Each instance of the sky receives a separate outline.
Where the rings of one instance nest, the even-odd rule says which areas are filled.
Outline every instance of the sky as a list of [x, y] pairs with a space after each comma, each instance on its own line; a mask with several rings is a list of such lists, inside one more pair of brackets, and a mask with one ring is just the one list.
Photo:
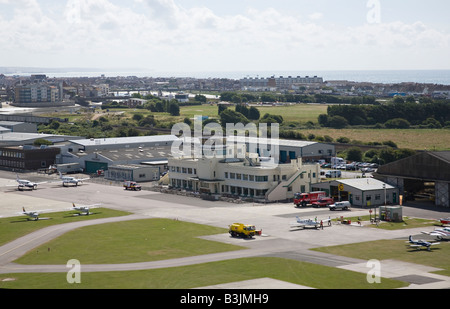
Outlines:
[[450, 69], [450, 17], [450, 0], [347, 0], [343, 1], [329, 0], [133, 0], [0, 0], [0, 67], [96, 68], [109, 69], [136, 69], [159, 72], [192, 72], [298, 70], [423, 70]]

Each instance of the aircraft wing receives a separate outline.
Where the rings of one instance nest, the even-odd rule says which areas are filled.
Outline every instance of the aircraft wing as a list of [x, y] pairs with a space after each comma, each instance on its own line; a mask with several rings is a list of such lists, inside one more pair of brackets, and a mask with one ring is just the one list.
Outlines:
[[82, 205], [78, 205], [74, 203], [73, 203], [72, 207], [69, 209], [74, 209], [74, 207], [80, 207], [93, 208], [97, 208], [103, 204], [98, 204]]

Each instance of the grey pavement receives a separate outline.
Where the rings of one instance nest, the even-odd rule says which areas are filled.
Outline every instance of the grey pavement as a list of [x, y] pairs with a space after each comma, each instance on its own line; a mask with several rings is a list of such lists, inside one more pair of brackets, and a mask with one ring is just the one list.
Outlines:
[[[323, 230], [318, 229], [290, 230], [290, 223], [295, 220], [295, 216], [323, 219], [344, 216], [360, 216], [368, 214], [367, 210], [353, 209], [349, 212], [331, 212], [327, 209], [296, 208], [291, 204], [236, 204], [220, 201], [214, 202], [201, 200], [193, 197], [165, 194], [144, 190], [139, 192], [125, 191], [120, 187], [101, 184], [87, 183], [83, 186], [66, 188], [57, 183], [42, 184], [36, 191], [19, 192], [8, 188], [3, 190], [0, 215], [4, 217], [16, 216], [24, 204], [29, 210], [50, 209], [50, 211], [63, 211], [68, 209], [72, 202], [83, 204], [101, 203], [105, 207], [129, 211], [134, 215], [123, 217], [85, 221], [49, 227], [22, 237], [0, 247], [0, 273], [35, 272], [67, 272], [66, 265], [19, 265], [12, 261], [34, 248], [72, 229], [88, 225], [115, 221], [157, 217], [174, 219], [226, 228], [230, 224], [236, 222], [252, 223], [263, 230], [263, 236], [248, 240], [232, 238], [227, 234], [211, 235], [204, 238], [247, 247], [249, 249], [235, 251], [151, 262], [99, 265], [82, 265], [82, 271], [111, 271], [164, 268], [237, 258], [245, 256], [278, 256], [366, 273], [368, 269], [366, 265], [367, 261], [317, 252], [308, 249], [316, 247], [346, 244], [358, 242], [385, 239], [406, 239], [410, 235], [418, 235], [422, 230], [432, 231], [433, 227], [405, 230], [389, 231], [364, 227], [333, 224], [331, 227], [325, 226]], [[411, 283], [409, 288], [450, 288], [450, 277], [435, 275], [430, 272], [436, 269], [395, 261], [381, 261], [384, 277], [400, 278]], [[282, 284], [268, 280], [274, 284], [263, 288], [283, 288]], [[244, 288], [245, 283], [236, 283], [235, 287]], [[305, 288], [300, 286], [291, 288]]]

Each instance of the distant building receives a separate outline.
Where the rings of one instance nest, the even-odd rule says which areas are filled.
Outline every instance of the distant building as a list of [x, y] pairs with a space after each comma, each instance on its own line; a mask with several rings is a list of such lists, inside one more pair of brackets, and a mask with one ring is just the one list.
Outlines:
[[53, 86], [46, 83], [32, 83], [34, 84], [23, 85], [19, 85], [15, 87], [15, 92], [14, 103], [22, 104], [41, 103], [52, 103], [62, 101], [62, 86], [60, 87]]
[[323, 78], [316, 76], [311, 77], [307, 76], [303, 77], [299, 76], [295, 77], [290, 76], [286, 77], [281, 76], [277, 77], [273, 76], [269, 78], [246, 78], [240, 79], [240, 83], [241, 89], [257, 90], [261, 90], [280, 89], [292, 89], [296, 88], [301, 85], [310, 84], [323, 84]]
[[130, 98], [124, 101], [124, 103], [130, 108], [134, 108], [138, 106], [143, 106], [147, 101], [148, 100], [137, 98]]
[[178, 93], [175, 95], [175, 99], [180, 103], [184, 103], [189, 102], [189, 95], [184, 93]]
[[17, 122], [9, 121], [1, 121], [0, 119], [0, 127], [6, 128], [10, 130], [10, 132], [16, 132], [33, 133], [37, 133], [37, 127], [36, 123]]
[[159, 167], [139, 165], [131, 164], [125, 165], [115, 165], [110, 167], [105, 173], [105, 179], [117, 181], [131, 181], [142, 182], [160, 180], [160, 169]]
[[14, 90], [13, 92], [14, 96], [13, 105], [25, 107], [42, 107], [65, 106], [70, 106], [75, 104], [73, 102], [64, 100], [64, 90], [62, 82], [55, 84], [51, 84], [44, 81], [40, 81], [43, 79], [36, 78], [26, 83], [20, 82], [18, 85], [14, 86]]
[[56, 156], [61, 152], [59, 148], [46, 147], [20, 146], [15, 146], [13, 147], [0, 147], [0, 167], [5, 168], [25, 170], [36, 170], [44, 168], [47, 168], [55, 163]]

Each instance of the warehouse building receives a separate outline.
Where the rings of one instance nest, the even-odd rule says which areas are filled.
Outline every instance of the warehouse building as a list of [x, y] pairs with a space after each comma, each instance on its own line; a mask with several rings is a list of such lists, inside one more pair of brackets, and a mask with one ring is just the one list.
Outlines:
[[141, 164], [153, 166], [157, 168], [162, 172], [167, 168], [167, 161], [168, 157], [171, 153], [172, 142], [178, 138], [173, 135], [159, 135], [155, 136], [143, 136], [114, 138], [72, 140], [64, 145], [61, 145], [62, 152], [58, 159], [58, 163], [78, 163], [83, 167], [85, 172], [90, 174], [95, 173], [99, 170], [107, 171], [112, 166], [120, 165]]
[[148, 166], [132, 164], [128, 164], [126, 165], [115, 165], [110, 167], [105, 173], [105, 179], [117, 181], [131, 181], [142, 182], [160, 180], [160, 171], [159, 167]]
[[312, 191], [325, 191], [327, 195], [333, 198], [337, 201], [349, 201], [353, 206], [370, 207], [385, 205], [398, 205], [399, 201], [399, 192], [398, 188], [373, 178], [357, 178], [353, 179], [345, 179], [337, 180], [321, 183], [312, 184]]
[[444, 207], [450, 207], [450, 151], [443, 151], [439, 152], [422, 152], [412, 156], [387, 164], [380, 166], [374, 176], [376, 178], [384, 181], [399, 188], [400, 192], [407, 201], [418, 200], [424, 203], [428, 202], [429, 204]]

